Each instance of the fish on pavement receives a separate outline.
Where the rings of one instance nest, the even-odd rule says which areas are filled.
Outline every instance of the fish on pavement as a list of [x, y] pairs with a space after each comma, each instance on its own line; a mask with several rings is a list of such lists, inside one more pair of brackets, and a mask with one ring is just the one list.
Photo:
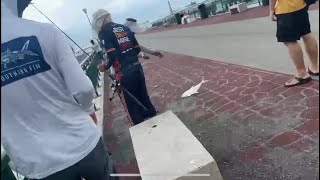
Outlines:
[[209, 82], [207, 81], [209, 80], [204, 80], [204, 78], [202, 78], [202, 81], [198, 84], [194, 86], [193, 86], [188, 90], [183, 93], [181, 97], [183, 98], [192, 96], [192, 95], [200, 93], [198, 91], [203, 83]]

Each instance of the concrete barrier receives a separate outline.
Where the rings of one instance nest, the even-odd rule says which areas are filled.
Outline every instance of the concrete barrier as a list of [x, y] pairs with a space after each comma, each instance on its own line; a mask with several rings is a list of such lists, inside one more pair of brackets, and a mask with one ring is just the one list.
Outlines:
[[103, 128], [102, 126], [103, 124], [103, 114], [104, 110], [103, 106], [104, 94], [104, 73], [101, 73], [100, 76], [100, 80], [97, 82], [101, 85], [96, 89], [99, 95], [100, 96], [94, 99], [94, 103], [98, 109], [98, 111], [96, 111], [97, 121], [98, 119], [97, 125], [100, 131], [101, 130], [102, 132]]
[[212, 157], [198, 140], [173, 112], [169, 111], [142, 123], [131, 128], [130, 131], [135, 153], [141, 176], [143, 180], [172, 180], [176, 179], [181, 180], [189, 179], [196, 180], [222, 180], [221, 174], [215, 161]]

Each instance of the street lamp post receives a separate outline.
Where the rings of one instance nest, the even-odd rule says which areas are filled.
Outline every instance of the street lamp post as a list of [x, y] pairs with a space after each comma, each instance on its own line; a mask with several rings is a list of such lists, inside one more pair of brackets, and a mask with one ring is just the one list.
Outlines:
[[85, 13], [90, 25], [92, 25], [92, 24], [87, 13], [87, 9], [85, 7], [82, 11]]

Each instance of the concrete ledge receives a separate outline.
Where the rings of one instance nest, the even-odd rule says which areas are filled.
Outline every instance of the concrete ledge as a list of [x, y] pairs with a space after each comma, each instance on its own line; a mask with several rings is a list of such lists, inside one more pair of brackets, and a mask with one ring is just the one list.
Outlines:
[[100, 87], [97, 87], [97, 91], [100, 96], [94, 99], [94, 102], [96, 106], [98, 109], [97, 113], [96, 111], [97, 120], [98, 120], [97, 124], [98, 128], [102, 131], [103, 127], [102, 129], [103, 119], [103, 115], [104, 107], [103, 109], [104, 92], [104, 73], [99, 73], [101, 74], [100, 76], [100, 80], [98, 82], [100, 85]]
[[[215, 161], [203, 146], [190, 131], [173, 112], [169, 111], [151, 119], [143, 123], [130, 128], [130, 132], [141, 176], [143, 180], [171, 180], [176, 179], [183, 180], [187, 179], [216, 180], [222, 180], [221, 174]], [[202, 174], [196, 178], [195, 174]], [[208, 177], [203, 177], [206, 173]], [[193, 177], [186, 177], [191, 175]]]

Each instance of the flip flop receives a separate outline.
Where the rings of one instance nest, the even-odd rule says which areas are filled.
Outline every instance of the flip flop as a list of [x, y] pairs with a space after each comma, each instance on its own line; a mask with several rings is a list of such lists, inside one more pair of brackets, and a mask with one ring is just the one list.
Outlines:
[[290, 84], [286, 84], [283, 86], [288, 87], [292, 87], [302, 85], [307, 83], [311, 81], [312, 81], [312, 77], [310, 76], [306, 78], [302, 78], [294, 77], [289, 81], [287, 82], [290, 82], [294, 80], [298, 81], [296, 82], [298, 83]]
[[316, 73], [311, 71], [309, 67], [308, 69], [307, 69], [309, 74], [312, 76], [319, 76], [319, 72]]

